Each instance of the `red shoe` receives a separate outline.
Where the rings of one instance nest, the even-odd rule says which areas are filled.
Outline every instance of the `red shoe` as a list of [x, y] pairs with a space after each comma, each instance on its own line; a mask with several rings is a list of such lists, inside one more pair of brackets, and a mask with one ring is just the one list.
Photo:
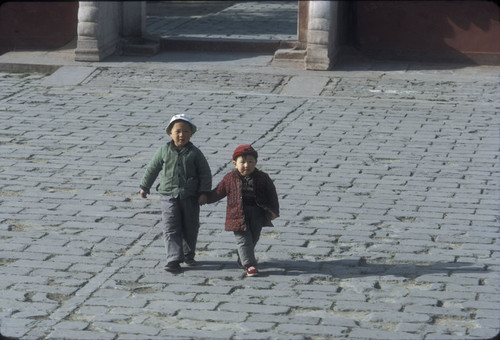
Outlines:
[[256, 276], [257, 276], [259, 272], [258, 272], [257, 268], [253, 267], [255, 266], [250, 266], [246, 269], [247, 273], [247, 276], [251, 277]]

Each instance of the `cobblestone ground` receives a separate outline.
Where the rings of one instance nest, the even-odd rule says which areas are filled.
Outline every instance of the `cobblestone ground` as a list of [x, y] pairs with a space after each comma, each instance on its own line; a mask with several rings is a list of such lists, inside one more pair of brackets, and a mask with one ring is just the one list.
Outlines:
[[[2, 335], [24, 338], [173, 339], [325, 339], [329, 338], [420, 339], [483, 339], [495, 336], [500, 328], [499, 251], [499, 67], [432, 70], [346, 71], [306, 74], [328, 78], [320, 95], [287, 95], [287, 85], [303, 76], [282, 71], [207, 70], [170, 69], [164, 65], [98, 66], [81, 84], [62, 86], [44, 86], [47, 75], [0, 73], [0, 311]], [[230, 168], [230, 156], [237, 145], [251, 142], [259, 152], [259, 166], [274, 178], [281, 202], [281, 215], [273, 228], [265, 229], [257, 250], [262, 276], [248, 279], [236, 265], [233, 235], [223, 231], [225, 202], [202, 207], [197, 259], [202, 264], [175, 276], [164, 272], [164, 249], [161, 237], [158, 194], [146, 200], [139, 198], [138, 185], [144, 170], [157, 147], [167, 140], [163, 126], [176, 113], [188, 113], [200, 127], [192, 140], [205, 153], [214, 174], [214, 186]]]
[[[175, 37], [213, 39], [250, 40], [284, 40], [297, 41], [297, 14], [298, 8], [297, 1], [266, 1], [265, 5], [261, 2], [249, 1], [236, 2], [224, 9], [219, 8], [212, 13], [201, 15], [188, 15], [174, 3], [150, 4], [148, 6], [157, 6], [157, 14], [153, 9], [148, 13], [147, 24], [149, 34], [165, 37]], [[218, 3], [212, 5], [208, 2], [208, 8], [222, 6]]]

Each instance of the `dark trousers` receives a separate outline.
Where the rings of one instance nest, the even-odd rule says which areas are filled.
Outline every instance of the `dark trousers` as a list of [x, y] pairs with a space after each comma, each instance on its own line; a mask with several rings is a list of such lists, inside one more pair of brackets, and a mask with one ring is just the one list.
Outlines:
[[162, 194], [161, 199], [161, 204], [163, 227], [163, 233], [167, 259], [167, 263], [174, 262], [183, 262], [189, 259], [194, 259], [198, 234], [200, 225], [199, 220], [200, 207], [196, 197], [191, 197], [184, 199], [173, 198]]
[[247, 227], [247, 230], [243, 231], [235, 231], [234, 234], [236, 239], [238, 255], [242, 264], [247, 267], [256, 265], [257, 263], [255, 256], [255, 248], [260, 237], [263, 226], [265, 222], [265, 213], [263, 209], [257, 206], [244, 206], [245, 219]]

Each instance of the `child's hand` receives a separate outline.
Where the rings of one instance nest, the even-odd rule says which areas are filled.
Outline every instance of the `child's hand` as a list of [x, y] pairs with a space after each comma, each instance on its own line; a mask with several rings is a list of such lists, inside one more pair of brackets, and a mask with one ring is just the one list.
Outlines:
[[148, 194], [145, 190], [141, 189], [140, 194], [141, 197], [143, 198], [147, 198], [147, 194]]
[[271, 220], [273, 220], [277, 218], [278, 216], [278, 215], [271, 211], [270, 212], [270, 216]]
[[199, 205], [203, 205], [207, 204], [207, 195], [205, 194], [201, 194], [198, 199], [198, 201]]

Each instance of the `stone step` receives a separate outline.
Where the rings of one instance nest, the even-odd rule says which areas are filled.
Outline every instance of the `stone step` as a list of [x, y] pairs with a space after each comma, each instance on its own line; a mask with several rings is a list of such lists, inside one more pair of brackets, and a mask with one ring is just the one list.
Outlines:
[[129, 39], [122, 47], [122, 51], [123, 55], [132, 56], [151, 56], [155, 55], [159, 53], [161, 49], [161, 45], [159, 39], [153, 37], [149, 38], [148, 36], [143, 38]]
[[202, 38], [188, 38], [184, 37], [180, 38], [166, 37], [160, 37], [162, 51], [189, 51], [212, 52], [240, 52], [251, 53], [256, 52], [273, 54], [276, 51], [283, 48], [291, 48], [295, 46], [296, 42], [294, 41], [264, 40], [246, 39], [224, 39]]
[[278, 59], [297, 60], [304, 60], [307, 54], [307, 53], [306, 49], [300, 50], [294, 48], [290, 48], [292, 49], [280, 49], [276, 51], [274, 55], [274, 59]]
[[275, 52], [273, 59], [271, 63], [275, 66], [287, 68], [305, 69], [305, 59], [307, 52], [305, 49], [289, 48], [286, 49], [280, 49]]

